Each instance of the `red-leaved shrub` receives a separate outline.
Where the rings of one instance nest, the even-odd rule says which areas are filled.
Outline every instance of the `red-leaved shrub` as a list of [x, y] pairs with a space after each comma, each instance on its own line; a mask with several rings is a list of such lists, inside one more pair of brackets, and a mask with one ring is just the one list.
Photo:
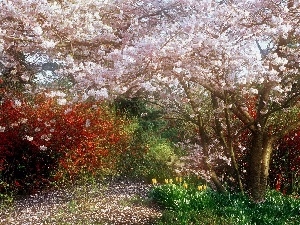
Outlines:
[[64, 178], [71, 179], [75, 179], [83, 172], [87, 172], [91, 174], [95, 174], [104, 170], [113, 170], [119, 157], [127, 148], [130, 135], [126, 130], [126, 126], [127, 122], [121, 118], [116, 118], [112, 112], [100, 102], [91, 101], [60, 105], [57, 101], [57, 97], [50, 97], [44, 94], [40, 94], [29, 100], [21, 99], [5, 99], [0, 105], [0, 191], [13, 190], [18, 192], [23, 191], [31, 191], [44, 185], [49, 183], [52, 179], [60, 180]]
[[273, 188], [284, 193], [294, 193], [300, 194], [300, 128], [297, 131], [289, 133], [283, 138], [279, 140], [277, 149], [274, 151], [273, 158], [271, 166], [270, 175], [270, 183]]

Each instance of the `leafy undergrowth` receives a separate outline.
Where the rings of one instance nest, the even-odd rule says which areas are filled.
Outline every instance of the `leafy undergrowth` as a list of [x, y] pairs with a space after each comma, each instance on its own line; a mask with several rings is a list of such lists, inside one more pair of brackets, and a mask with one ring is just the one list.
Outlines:
[[150, 194], [153, 200], [161, 206], [165, 210], [161, 218], [155, 223], [158, 225], [168, 224], [181, 225], [201, 224], [214, 225], [212, 224], [221, 225], [284, 225], [295, 225], [300, 223], [300, 200], [289, 196], [285, 196], [278, 192], [273, 190], [268, 192], [265, 202], [259, 204], [251, 202], [247, 196], [239, 194], [234, 194], [230, 193], [226, 194], [221, 194], [209, 189], [201, 190], [181, 184], [167, 184], [154, 187], [151, 191]]

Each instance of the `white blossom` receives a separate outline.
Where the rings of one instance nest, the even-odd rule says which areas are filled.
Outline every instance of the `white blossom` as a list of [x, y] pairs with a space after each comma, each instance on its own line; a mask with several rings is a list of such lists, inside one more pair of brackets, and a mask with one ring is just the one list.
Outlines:
[[152, 85], [152, 83], [148, 81], [146, 82], [141, 84], [141, 88], [142, 87], [147, 91], [153, 92], [151, 91], [156, 91], [156, 87]]
[[41, 145], [40, 147], [39, 145], [39, 149], [43, 151], [47, 150], [47, 147], [45, 145]]
[[21, 107], [22, 103], [20, 100], [15, 100], [14, 103], [15, 106], [20, 107]]
[[29, 81], [30, 77], [29, 79], [29, 76], [23, 74], [22, 76], [21, 74], [21, 79], [24, 81]]
[[254, 94], [258, 94], [258, 90], [254, 88], [250, 88], [249, 91], [250, 93]]
[[5, 132], [6, 127], [0, 126], [0, 132]]
[[25, 138], [27, 140], [31, 142], [32, 140], [33, 142], [33, 137], [31, 136], [26, 135]]
[[273, 86], [273, 90], [278, 92], [281, 93], [284, 91], [281, 87], [281, 86], [278, 85], [274, 87]]
[[49, 134], [50, 135], [43, 134], [43, 136], [42, 134], [40, 138], [43, 140], [47, 141], [51, 140], [51, 135]]
[[182, 68], [174, 67], [173, 70], [174, 72], [178, 73], [178, 74], [182, 72]]
[[92, 89], [87, 92], [87, 97], [89, 96], [94, 97], [98, 100], [99, 99], [105, 99], [109, 97], [108, 92], [108, 90], [106, 88], [102, 88], [99, 90]]
[[247, 79], [244, 77], [243, 77], [239, 79], [238, 82], [240, 84], [245, 85], [247, 83]]
[[91, 123], [90, 119], [87, 119], [85, 123], [85, 126], [86, 128], [90, 127]]
[[21, 118], [19, 122], [22, 124], [24, 124], [29, 120], [26, 118]]
[[16, 122], [12, 123], [10, 125], [11, 128], [16, 127], [20, 124]]
[[57, 104], [62, 105], [66, 105], [67, 104], [67, 100], [64, 98], [61, 98], [57, 99]]
[[57, 43], [52, 40], [48, 41], [49, 40], [46, 40], [42, 42], [42, 47], [47, 48], [54, 48], [55, 47]]
[[64, 92], [60, 91], [51, 91], [50, 93], [46, 93], [46, 96], [49, 97], [60, 97], [64, 98], [66, 95]]
[[34, 34], [38, 35], [42, 35], [43, 34], [43, 30], [42, 30], [41, 26], [37, 26], [34, 28], [33, 29]]
[[71, 112], [72, 112], [72, 108], [67, 108], [64, 112], [65, 115]]

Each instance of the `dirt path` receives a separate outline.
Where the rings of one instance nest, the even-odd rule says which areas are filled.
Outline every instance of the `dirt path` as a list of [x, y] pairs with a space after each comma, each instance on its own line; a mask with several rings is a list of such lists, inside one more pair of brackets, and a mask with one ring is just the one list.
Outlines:
[[124, 224], [128, 225], [139, 224], [153, 224], [153, 220], [161, 215], [161, 211], [150, 202], [147, 196], [151, 186], [143, 183], [120, 182], [112, 182], [107, 185], [99, 184], [84, 186], [78, 186], [64, 190], [59, 190], [27, 196], [26, 198], [20, 199], [15, 202], [13, 207], [2, 211], [0, 217], [0, 225], [33, 225], [37, 224], [44, 225], [49, 224], [53, 225], [57, 224], [61, 225], [86, 224], [103, 225]]

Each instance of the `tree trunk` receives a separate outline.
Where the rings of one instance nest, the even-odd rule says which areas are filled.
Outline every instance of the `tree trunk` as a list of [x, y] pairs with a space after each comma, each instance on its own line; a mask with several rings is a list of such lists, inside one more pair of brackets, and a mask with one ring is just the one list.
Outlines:
[[250, 147], [249, 160], [249, 166], [247, 180], [249, 194], [253, 201], [258, 202], [264, 202], [268, 185], [269, 167], [270, 165], [271, 155], [273, 148], [274, 138], [262, 132], [257, 131], [253, 133], [252, 146]]
[[214, 184], [219, 192], [225, 193], [226, 191], [225, 187], [223, 186], [216, 173], [210, 164], [210, 163], [207, 162], [209, 157], [209, 144], [208, 144], [210, 140], [207, 130], [205, 128], [203, 119], [201, 115], [198, 111], [197, 108], [198, 108], [197, 104], [193, 100], [193, 96], [190, 90], [184, 81], [185, 80], [180, 79], [179, 81], [184, 89], [185, 93], [191, 101], [190, 102], [192, 108], [194, 112], [194, 113], [198, 114], [197, 117], [197, 124], [199, 131], [199, 136], [201, 140], [201, 146], [202, 146], [205, 159], [203, 163], [207, 171], [209, 171], [210, 176], [211, 180]]
[[213, 169], [211, 165], [207, 162], [207, 160], [209, 157], [209, 152], [208, 148], [209, 138], [203, 125], [203, 121], [201, 116], [198, 113], [198, 124], [199, 134], [201, 141], [201, 145], [203, 149], [203, 154], [204, 152], [205, 159], [204, 163], [206, 168], [209, 172], [210, 173], [210, 177], [212, 181], [216, 187], [218, 192], [225, 193], [226, 191], [226, 190], [220, 181], [216, 173]]
[[[225, 149], [227, 154], [231, 159], [232, 163], [232, 167], [234, 171], [234, 175], [240, 189], [241, 193], [244, 193], [244, 190], [238, 164], [236, 158], [234, 150], [233, 145], [232, 126], [232, 122], [229, 115], [228, 108], [226, 107], [225, 106], [224, 110], [226, 125], [226, 129], [225, 129], [227, 136], [227, 138], [225, 138], [224, 134], [222, 130], [223, 130], [219, 116], [216, 112], [215, 115], [215, 131], [221, 144], [224, 148]], [[211, 99], [214, 110], [216, 110], [220, 107], [218, 103], [217, 97], [215, 95], [211, 94]], [[228, 105], [227, 100], [226, 98], [225, 100], [225, 104]]]

